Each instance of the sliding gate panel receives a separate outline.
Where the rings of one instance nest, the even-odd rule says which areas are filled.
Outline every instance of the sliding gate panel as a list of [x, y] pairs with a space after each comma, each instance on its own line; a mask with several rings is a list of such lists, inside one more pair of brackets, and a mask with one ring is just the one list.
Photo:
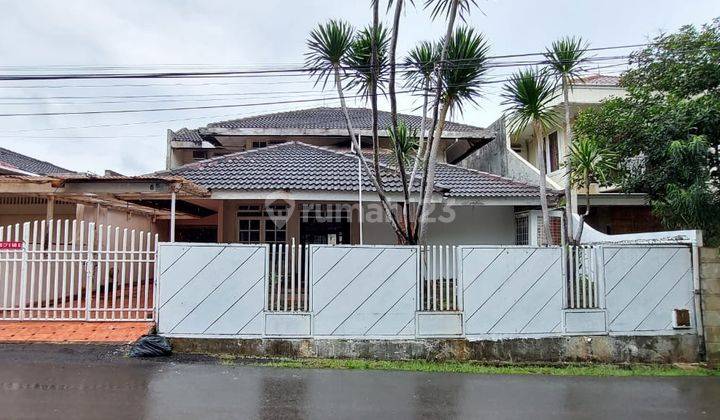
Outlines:
[[461, 271], [464, 293], [465, 315], [465, 333], [469, 336], [484, 336], [552, 335], [561, 332], [563, 284], [561, 247], [527, 247], [499, 246], [497, 247], [461, 247]]
[[160, 334], [176, 336], [260, 336], [263, 331], [264, 288], [267, 270], [267, 245], [193, 244], [162, 243], [159, 245], [158, 266], [158, 329]]
[[405, 246], [311, 246], [311, 268], [313, 323], [313, 336], [320, 337], [400, 338], [414, 335], [418, 268], [418, 247]]
[[694, 291], [691, 247], [687, 245], [607, 245], [603, 247], [607, 312], [609, 331], [616, 333], [629, 333], [639, 332], [668, 333], [673, 332], [673, 310], [678, 309], [687, 309], [690, 313], [691, 327], [694, 328]]

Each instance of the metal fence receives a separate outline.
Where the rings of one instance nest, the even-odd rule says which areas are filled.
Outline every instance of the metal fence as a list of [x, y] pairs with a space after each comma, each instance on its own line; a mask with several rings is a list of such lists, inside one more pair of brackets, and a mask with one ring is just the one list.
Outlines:
[[308, 312], [310, 307], [309, 281], [310, 259], [309, 245], [296, 245], [294, 239], [291, 245], [274, 244], [270, 245], [269, 262], [269, 269], [266, 310], [270, 311], [293, 312]]
[[419, 284], [419, 303], [421, 311], [456, 311], [460, 310], [458, 265], [457, 258], [457, 246], [431, 245], [433, 246], [422, 246], [421, 251]]
[[0, 227], [0, 241], [22, 242], [22, 249], [0, 251], [0, 271], [4, 279], [0, 283], [0, 319], [21, 320], [111, 320], [132, 321], [153, 319], [153, 288], [155, 253], [158, 236], [145, 232], [72, 220], [50, 220]]
[[600, 283], [601, 264], [599, 256], [601, 255], [601, 248], [593, 246], [581, 246], [569, 246], [566, 251], [569, 258], [567, 268], [567, 289], [566, 293], [568, 309], [591, 309], [600, 308]]

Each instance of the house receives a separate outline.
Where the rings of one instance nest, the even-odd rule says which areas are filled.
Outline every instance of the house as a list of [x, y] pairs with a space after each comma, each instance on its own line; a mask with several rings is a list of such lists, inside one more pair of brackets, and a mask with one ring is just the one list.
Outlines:
[[[176, 241], [287, 243], [294, 240], [300, 243], [393, 244], [396, 238], [379, 204], [377, 195], [355, 154], [351, 152], [344, 116], [340, 108], [313, 108], [212, 123], [199, 129], [168, 130], [167, 170], [157, 175], [181, 177], [209, 190], [209, 196], [201, 199], [181, 200], [182, 204], [200, 206], [214, 213], [205, 217], [191, 220], [177, 220]], [[538, 242], [533, 227], [526, 224], [516, 225], [516, 214], [539, 207], [539, 188], [528, 183], [457, 165], [463, 159], [493, 140], [493, 133], [483, 128], [448, 122], [440, 143], [438, 171], [433, 199], [434, 210], [428, 232], [428, 242], [439, 244], [526, 244]], [[392, 201], [399, 203], [402, 191], [399, 177], [390, 160], [388, 132], [382, 129], [379, 133], [381, 147], [383, 183]], [[348, 112], [369, 160], [371, 149], [371, 109], [351, 108]], [[421, 117], [401, 114], [397, 117], [412, 129], [420, 127]], [[389, 127], [390, 113], [379, 112], [379, 127]], [[554, 202], [557, 192], [550, 190], [550, 198]]]
[[[0, 147], [0, 227], [45, 220], [74, 220], [160, 233], [167, 237], [167, 223], [162, 221], [171, 217], [169, 209], [157, 204], [157, 197], [165, 198], [172, 190], [180, 196], [202, 196], [206, 191], [186, 180], [170, 177], [123, 176], [118, 174], [101, 176], [76, 172]], [[181, 207], [175, 215], [179, 218], [199, 217], [193, 211]]]
[[[494, 133], [494, 139], [471, 154], [460, 165], [464, 167], [485, 171], [520, 181], [534, 184], [538, 183], [539, 171], [537, 167], [537, 145], [529, 128], [519, 135], [513, 136], [508, 131], [505, 119], [501, 117], [491, 125], [488, 129]], [[590, 191], [590, 213], [586, 221], [591, 226], [601, 232], [609, 234], [621, 234], [663, 230], [659, 221], [652, 216], [646, 194], [628, 193], [620, 192], [617, 186], [601, 187], [594, 185]], [[598, 105], [605, 99], [625, 96], [626, 92], [619, 84], [619, 76], [593, 75], [581, 79], [570, 92], [569, 99], [571, 106], [571, 120], [574, 120], [580, 111]], [[562, 164], [569, 149], [562, 127], [558, 127], [545, 138], [545, 163], [547, 170], [547, 186], [556, 190], [564, 190], [566, 180]], [[574, 191], [576, 211], [583, 212], [586, 201], [585, 191]], [[558, 96], [554, 101], [559, 113], [563, 114], [562, 96]]]

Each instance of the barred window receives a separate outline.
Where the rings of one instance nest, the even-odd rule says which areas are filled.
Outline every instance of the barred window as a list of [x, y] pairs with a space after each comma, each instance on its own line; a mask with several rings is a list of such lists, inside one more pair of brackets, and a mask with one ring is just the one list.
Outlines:
[[520, 215], [515, 217], [515, 245], [529, 245], [529, 220], [528, 215]]

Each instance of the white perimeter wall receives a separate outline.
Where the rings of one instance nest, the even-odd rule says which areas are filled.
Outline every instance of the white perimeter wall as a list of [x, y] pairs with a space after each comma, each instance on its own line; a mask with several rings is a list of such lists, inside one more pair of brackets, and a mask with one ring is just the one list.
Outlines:
[[[428, 234], [428, 244], [457, 245], [515, 245], [514, 208], [511, 206], [451, 206], [455, 214], [455, 220], [447, 224], [440, 221], [436, 221], [430, 224]], [[363, 239], [365, 244], [395, 244], [396, 240], [391, 226], [387, 223], [374, 223], [367, 220], [363, 225]], [[443, 215], [443, 211], [439, 209], [432, 214], [436, 218]]]

